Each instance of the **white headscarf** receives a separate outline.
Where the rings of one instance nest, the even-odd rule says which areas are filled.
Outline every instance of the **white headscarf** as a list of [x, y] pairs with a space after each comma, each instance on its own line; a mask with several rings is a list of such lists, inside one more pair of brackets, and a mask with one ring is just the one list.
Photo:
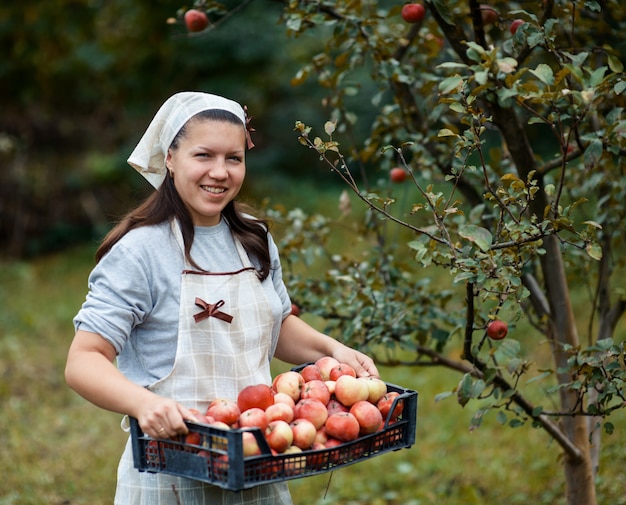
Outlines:
[[169, 98], [158, 111], [141, 139], [127, 161], [134, 168], [156, 188], [160, 186], [164, 180], [167, 172], [165, 161], [168, 150], [174, 137], [191, 117], [205, 110], [226, 110], [237, 116], [245, 128], [247, 124], [245, 111], [239, 103], [220, 96], [201, 92], [180, 92]]

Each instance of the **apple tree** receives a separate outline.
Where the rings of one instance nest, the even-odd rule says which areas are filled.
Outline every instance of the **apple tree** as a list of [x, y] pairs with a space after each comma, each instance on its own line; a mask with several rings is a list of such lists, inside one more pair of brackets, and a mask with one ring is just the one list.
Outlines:
[[[285, 226], [281, 244], [290, 292], [304, 310], [321, 318], [330, 334], [372, 352], [379, 364], [414, 366], [441, 365], [461, 374], [457, 388], [440, 396], [454, 396], [461, 406], [477, 405], [473, 428], [492, 411], [500, 422], [515, 428], [528, 423], [544, 430], [562, 448], [567, 505], [593, 505], [597, 502], [594, 482], [601, 431], [612, 432], [611, 412], [626, 406], [624, 344], [614, 334], [626, 308], [626, 295], [618, 280], [624, 273], [624, 227], [626, 212], [626, 120], [624, 115], [626, 76], [623, 71], [626, 6], [616, 0], [510, 2], [502, 0], [481, 4], [476, 0], [424, 0], [422, 9], [407, 9], [398, 1], [286, 0], [281, 21], [295, 41], [304, 39], [316, 50], [294, 75], [292, 85], [314, 80], [326, 93], [321, 105], [329, 116], [324, 126], [295, 121], [296, 136], [346, 188], [339, 200], [340, 218], [306, 214], [300, 210], [269, 213]], [[527, 340], [518, 330], [537, 333], [550, 344], [545, 363], [533, 364]], [[325, 274], [315, 279], [306, 270], [309, 265], [326, 265]], [[573, 291], [589, 298], [582, 310], [575, 309]], [[339, 230], [341, 245], [333, 245], [333, 230]], [[362, 203], [360, 213], [351, 207], [353, 199]]]
[[[377, 353], [378, 362], [443, 365], [464, 373], [454, 394], [461, 405], [481, 399], [474, 421], [494, 409], [500, 421], [514, 427], [529, 422], [544, 429], [562, 448], [568, 505], [596, 504], [594, 480], [601, 430], [612, 431], [611, 412], [626, 405], [624, 343], [612, 339], [626, 307], [626, 297], [618, 279], [624, 272], [625, 163], [626, 141], [624, 50], [621, 33], [626, 27], [626, 7], [615, 1], [490, 2], [433, 0], [424, 3], [429, 13], [418, 19], [407, 17], [398, 2], [287, 2], [283, 22], [295, 37], [313, 33], [326, 43], [299, 71], [293, 81], [314, 78], [327, 92], [328, 121], [323, 128], [295, 123], [300, 138], [368, 209], [362, 232], [372, 239], [359, 256], [328, 256], [332, 264], [323, 280], [294, 277], [291, 285], [304, 301], [314, 295], [330, 328], [350, 342], [391, 351]], [[488, 324], [503, 321], [532, 328], [550, 341], [551, 365], [539, 370], [525, 357], [524, 338], [513, 333], [496, 344]], [[303, 234], [310, 234], [312, 246], [325, 245], [330, 221], [294, 213], [290, 217], [294, 225], [284, 244], [301, 262], [312, 249], [301, 244]], [[400, 167], [413, 185], [410, 201], [375, 179]], [[589, 314], [575, 313], [570, 286], [589, 294]], [[408, 232], [408, 255], [383, 230], [392, 224]], [[429, 284], [429, 268], [443, 268], [451, 275], [449, 288]], [[556, 408], [547, 409], [531, 389], [543, 380], [553, 384], [547, 389]], [[457, 361], [444, 352], [460, 340], [462, 351]], [[461, 286], [463, 303], [457, 305]]]

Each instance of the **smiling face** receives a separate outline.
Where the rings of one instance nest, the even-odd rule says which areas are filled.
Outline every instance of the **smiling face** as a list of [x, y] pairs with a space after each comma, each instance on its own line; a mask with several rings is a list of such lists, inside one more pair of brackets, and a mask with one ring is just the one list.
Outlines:
[[169, 148], [166, 160], [166, 167], [173, 177], [176, 190], [191, 214], [195, 226], [212, 226], [219, 223], [222, 211], [231, 200], [239, 193], [245, 177], [245, 153], [246, 139], [243, 125], [220, 120], [206, 119], [192, 119], [184, 128], [184, 134], [176, 141], [177, 146]]

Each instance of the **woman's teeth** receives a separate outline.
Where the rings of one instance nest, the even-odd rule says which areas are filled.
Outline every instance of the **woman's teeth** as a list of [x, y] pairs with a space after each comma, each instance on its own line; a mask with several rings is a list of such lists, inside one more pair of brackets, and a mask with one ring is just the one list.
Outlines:
[[222, 193], [226, 191], [226, 189], [222, 188], [211, 187], [205, 186], [201, 186], [203, 190], [204, 190], [211, 193], [218, 194]]

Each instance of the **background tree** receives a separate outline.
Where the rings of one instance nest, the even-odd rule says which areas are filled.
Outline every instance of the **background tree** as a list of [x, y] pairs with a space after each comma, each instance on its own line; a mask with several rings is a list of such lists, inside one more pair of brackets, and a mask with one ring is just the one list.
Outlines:
[[[296, 108], [313, 120], [322, 112], [292, 90], [290, 79], [295, 70], [294, 56], [308, 54], [299, 42], [285, 51], [286, 32], [277, 22], [282, 6], [274, 2], [229, 1], [227, 7], [214, 6], [212, 29], [201, 33], [188, 33], [182, 21], [176, 22], [176, 2], [165, 0], [114, 0], [103, 2], [80, 0], [41, 0], [27, 3], [3, 2], [0, 6], [0, 45], [6, 49], [0, 71], [0, 256], [29, 257], [101, 236], [112, 221], [140, 197], [145, 188], [142, 178], [128, 170], [126, 159], [158, 106], [175, 91], [194, 89], [210, 91], [244, 101], [255, 118], [257, 151], [253, 160], [259, 171], [251, 172], [252, 187], [280, 188], [285, 176], [308, 154], [289, 140]], [[304, 86], [312, 100], [319, 94], [311, 83]], [[258, 172], [265, 178], [256, 180]]]
[[[313, 31], [326, 43], [296, 77], [297, 82], [312, 75], [327, 92], [328, 121], [319, 135], [301, 121], [295, 125], [302, 143], [314, 150], [369, 209], [363, 232], [374, 238], [358, 255], [329, 256], [331, 266], [324, 280], [307, 281], [295, 272], [291, 286], [299, 300], [313, 300], [311, 306], [341, 338], [385, 352], [377, 356], [380, 362], [399, 363], [398, 356], [414, 355], [405, 364], [440, 364], [465, 373], [454, 393], [461, 405], [481, 399], [474, 423], [493, 408], [501, 422], [516, 427], [530, 420], [556, 440], [562, 449], [568, 505], [596, 504], [593, 450], [598, 450], [600, 425], [611, 433], [610, 412], [624, 406], [624, 345], [611, 340], [626, 303], [618, 278], [623, 274], [625, 127], [622, 29], [626, 28], [626, 9], [617, 2], [491, 2], [434, 0], [425, 4], [429, 13], [408, 18], [396, 2], [288, 2], [284, 14], [285, 25], [295, 35]], [[495, 343], [488, 324], [495, 320], [530, 324], [550, 341], [553, 362], [538, 371], [524, 356], [522, 335]], [[311, 257], [311, 247], [302, 244], [303, 231], [318, 251], [326, 249], [330, 222], [293, 213], [285, 217], [294, 224], [283, 245], [300, 261]], [[399, 164], [415, 187], [414, 201], [400, 209], [393, 195], [368, 181]], [[420, 267], [448, 269], [455, 286], [464, 286], [465, 303], [450, 312], [455, 294], [410, 273]], [[409, 231], [413, 259], [402, 258], [396, 244], [387, 243], [383, 229], [390, 221]], [[569, 285], [583, 283], [590, 293], [588, 318], [574, 312]], [[369, 103], [376, 116], [372, 122], [355, 112], [355, 105]], [[549, 381], [548, 396], [535, 403], [532, 387]], [[460, 333], [463, 353], [457, 361], [446, 354]]]

